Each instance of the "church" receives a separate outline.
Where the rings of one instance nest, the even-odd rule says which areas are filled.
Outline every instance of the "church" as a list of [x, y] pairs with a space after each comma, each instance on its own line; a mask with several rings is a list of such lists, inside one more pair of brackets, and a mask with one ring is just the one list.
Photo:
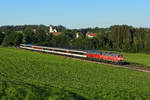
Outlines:
[[57, 31], [57, 29], [56, 29], [51, 26], [50, 25], [49, 33], [54, 35], [57, 36], [62, 34], [62, 33]]

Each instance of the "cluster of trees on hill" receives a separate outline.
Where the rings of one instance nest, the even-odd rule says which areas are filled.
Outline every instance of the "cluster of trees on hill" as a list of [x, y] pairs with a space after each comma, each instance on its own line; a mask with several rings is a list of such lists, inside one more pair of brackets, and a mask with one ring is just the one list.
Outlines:
[[[0, 44], [4, 46], [17, 46], [21, 43], [33, 44], [38, 45], [48, 46], [65, 48], [80, 49], [86, 50], [91, 49], [97, 49], [112, 50], [116, 50], [128, 52], [150, 52], [150, 29], [146, 28], [135, 28], [131, 26], [123, 25], [116, 25], [112, 26], [109, 28], [100, 28], [96, 27], [96, 28], [76, 29], [68, 29], [61, 25], [57, 26], [52, 26], [54, 27], [60, 32], [62, 32], [62, 34], [57, 36], [52, 35], [54, 34], [49, 34], [49, 28], [48, 26], [40, 25], [26, 25], [22, 26], [4, 26], [0, 27]], [[93, 38], [87, 38], [86, 35], [87, 32], [92, 32], [97, 33], [97, 36]], [[79, 38], [76, 38], [75, 33], [79, 33]]]
[[150, 51], [150, 29], [138, 28], [134, 28], [130, 26], [123, 25], [121, 26], [112, 26], [110, 29], [111, 31], [109, 35], [109, 38], [113, 44], [113, 49], [116, 49], [114, 48], [118, 49], [123, 50], [127, 52], [129, 51], [132, 52], [139, 52], [148, 51], [146, 52]]

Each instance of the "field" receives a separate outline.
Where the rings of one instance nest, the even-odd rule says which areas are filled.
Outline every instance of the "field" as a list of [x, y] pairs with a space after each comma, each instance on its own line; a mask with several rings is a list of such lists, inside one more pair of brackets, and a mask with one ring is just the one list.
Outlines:
[[[135, 71], [122, 68], [115, 68], [105, 65], [87, 62], [64, 57], [60, 56], [57, 56], [35, 52], [28, 51], [11, 48], [0, 48], [0, 100], [14, 100], [18, 99], [21, 100], [150, 100], [150, 74]], [[134, 57], [130, 59], [131, 54], [129, 54], [128, 59], [126, 59], [133, 62]], [[149, 65], [149, 62], [141, 62], [144, 64]], [[137, 57], [136, 59], [138, 59], [138, 55]], [[142, 56], [145, 57], [146, 55]]]
[[150, 67], [150, 54], [138, 53], [137, 54], [133, 53], [121, 53], [124, 55], [127, 62], [135, 63], [140, 64], [145, 66]]

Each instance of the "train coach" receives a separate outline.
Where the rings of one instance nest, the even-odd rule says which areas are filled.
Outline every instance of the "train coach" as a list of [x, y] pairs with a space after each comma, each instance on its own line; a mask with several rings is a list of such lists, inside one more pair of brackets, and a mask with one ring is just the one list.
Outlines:
[[56, 48], [51, 47], [39, 46], [35, 46], [31, 44], [20, 44], [20, 48], [29, 50], [38, 51], [42, 52], [55, 54], [69, 56], [73, 57], [86, 58], [86, 54], [85, 56], [86, 52], [85, 51], [81, 51], [68, 49]]
[[37, 46], [30, 44], [20, 44], [20, 48], [30, 50], [49, 53], [55, 54], [68, 56], [82, 58], [91, 60], [95, 60], [101, 62], [107, 62], [111, 63], [109, 62], [113, 63], [122, 64], [124, 63], [124, 59], [123, 55], [122, 55], [118, 53], [105, 52], [95, 51], [83, 51], [75, 50], [67, 49], [57, 48], [49, 47], [41, 46]]

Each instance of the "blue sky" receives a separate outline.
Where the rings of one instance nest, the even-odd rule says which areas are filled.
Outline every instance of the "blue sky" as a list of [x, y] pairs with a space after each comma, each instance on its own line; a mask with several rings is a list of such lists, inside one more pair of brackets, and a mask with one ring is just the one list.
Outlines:
[[40, 24], [51, 25], [49, 24], [58, 25], [63, 25], [69, 28], [75, 28], [98, 27], [108, 27], [115, 24], [124, 24], [131, 25], [135, 27], [150, 27], [150, 8], [149, 3], [150, 5], [150, 0], [0, 0], [0, 25], [14, 25], [35, 24]]

